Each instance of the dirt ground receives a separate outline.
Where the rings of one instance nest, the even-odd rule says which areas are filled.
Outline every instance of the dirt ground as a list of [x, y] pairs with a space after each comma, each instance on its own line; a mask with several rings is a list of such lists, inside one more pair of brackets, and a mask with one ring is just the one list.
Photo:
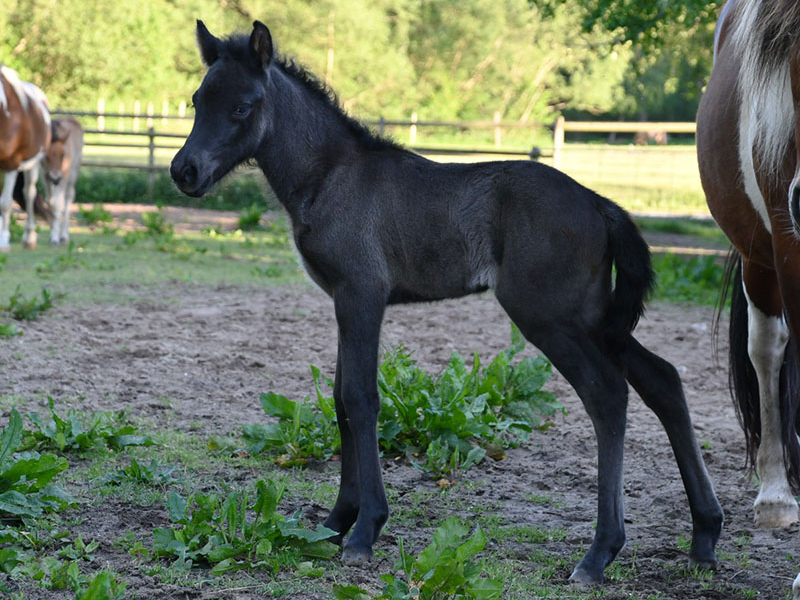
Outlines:
[[[126, 408], [133, 414], [204, 436], [236, 432], [242, 423], [264, 420], [257, 396], [268, 390], [295, 397], [313, 394], [308, 365], [315, 364], [330, 376], [335, 362], [336, 333], [331, 300], [310, 285], [274, 288], [205, 287], [176, 283], [156, 288], [129, 288], [124, 295], [139, 295], [142, 300], [118, 306], [54, 307], [44, 318], [25, 324], [25, 335], [0, 342], [0, 377], [5, 383], [3, 393], [42, 399], [46, 394], [87, 411]], [[786, 598], [800, 564], [800, 529], [756, 530], [752, 524], [752, 504], [757, 490], [744, 471], [744, 445], [727, 390], [726, 327], [722, 323], [719, 363], [712, 349], [712, 308], [655, 304], [637, 328], [637, 339], [679, 368], [699, 441], [725, 514], [725, 527], [718, 548], [722, 561], [712, 583], [678, 573], [686, 562], [686, 552], [678, 548], [678, 537], [692, 534], [688, 505], [667, 438], [654, 416], [631, 391], [625, 465], [625, 502], [628, 545], [617, 560], [629, 572], [622, 582], [608, 582], [605, 598], [654, 597], [663, 599]], [[506, 459], [474, 467], [450, 494], [452, 500], [421, 507], [420, 528], [452, 514], [471, 515], [462, 507], [479, 504], [511, 524], [567, 529], [566, 539], [545, 544], [546, 551], [567, 556], [591, 543], [596, 507], [596, 447], [590, 422], [571, 388], [557, 373], [548, 385], [568, 410], [549, 431], [537, 434], [530, 445], [511, 451]], [[490, 294], [454, 301], [389, 308], [381, 338], [386, 350], [402, 343], [425, 369], [440, 371], [453, 351], [489, 358], [509, 344], [509, 321]], [[111, 547], [113, 538], [134, 525], [146, 529], [165, 524], [165, 511], [111, 502], [81, 508], [79, 531], [87, 538], [104, 539], [100, 552], [105, 563], [130, 577], [129, 591], [134, 598], [256, 598], [245, 592], [211, 595], [161, 583], [131, 567], [130, 558]], [[384, 461], [385, 481], [395, 503], [411, 504], [418, 489], [436, 490], [435, 483], [402, 462]], [[399, 535], [419, 551], [430, 539], [431, 528], [422, 531], [395, 526], [390, 519], [377, 545], [391, 557]], [[393, 558], [385, 558], [366, 569], [343, 567], [339, 580], [379, 591], [377, 574], [391, 570]], [[336, 466], [309, 471], [309, 477], [332, 482], [338, 480]], [[327, 507], [301, 506], [311, 522], [323, 520]], [[548, 495], [557, 501], [546, 505], [529, 501], [532, 495]], [[521, 551], [514, 542], [506, 541], [509, 556]], [[288, 598], [329, 598], [318, 594], [293, 595]], [[535, 559], [526, 563], [532, 571], [538, 569]], [[570, 570], [557, 574], [565, 581]]]

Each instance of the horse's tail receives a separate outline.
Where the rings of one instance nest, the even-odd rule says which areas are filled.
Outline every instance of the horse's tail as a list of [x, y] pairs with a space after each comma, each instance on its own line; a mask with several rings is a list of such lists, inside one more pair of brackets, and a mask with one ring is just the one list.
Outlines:
[[[752, 469], [756, 466], [757, 453], [761, 439], [760, 402], [758, 380], [748, 353], [748, 305], [742, 281], [741, 256], [733, 250], [728, 257], [726, 280], [732, 282], [729, 339], [729, 384], [738, 418], [745, 435], [747, 466]], [[789, 482], [795, 490], [800, 490], [800, 447], [797, 436], [800, 426], [798, 407], [800, 403], [800, 377], [796, 343], [790, 339], [785, 351], [780, 373], [779, 404], [785, 465]]]
[[649, 248], [635, 223], [627, 212], [609, 200], [604, 199], [600, 206], [600, 211], [606, 223], [611, 257], [616, 269], [616, 276], [611, 303], [606, 314], [605, 339], [613, 348], [623, 345], [643, 314], [645, 301], [654, 286], [654, 279]]
[[[52, 223], [53, 216], [52, 209], [41, 194], [37, 188], [34, 204], [34, 213], [38, 216]], [[13, 198], [23, 210], [27, 210], [24, 197], [24, 178], [22, 173], [18, 173], [13, 192]]]

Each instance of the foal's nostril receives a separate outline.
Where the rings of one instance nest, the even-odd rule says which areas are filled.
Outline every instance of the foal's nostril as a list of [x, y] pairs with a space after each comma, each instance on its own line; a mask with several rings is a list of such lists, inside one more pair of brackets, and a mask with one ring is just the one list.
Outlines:
[[197, 169], [192, 163], [188, 163], [184, 168], [182, 172], [182, 176], [183, 180], [186, 184], [191, 185], [195, 184], [197, 180]]
[[170, 175], [177, 185], [186, 185], [190, 186], [196, 183], [198, 174], [198, 170], [191, 159], [182, 161], [180, 160], [174, 160], [170, 167]]

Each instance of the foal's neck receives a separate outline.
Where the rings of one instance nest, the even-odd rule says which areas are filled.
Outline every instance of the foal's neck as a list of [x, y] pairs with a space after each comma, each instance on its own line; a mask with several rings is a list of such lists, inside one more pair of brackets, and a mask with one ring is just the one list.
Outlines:
[[293, 219], [301, 212], [304, 206], [313, 201], [323, 182], [333, 168], [352, 159], [359, 148], [357, 138], [340, 109], [320, 91], [314, 90], [278, 65], [272, 67], [268, 85], [272, 87], [269, 95], [274, 100], [272, 124], [256, 159], [278, 199], [286, 208]]

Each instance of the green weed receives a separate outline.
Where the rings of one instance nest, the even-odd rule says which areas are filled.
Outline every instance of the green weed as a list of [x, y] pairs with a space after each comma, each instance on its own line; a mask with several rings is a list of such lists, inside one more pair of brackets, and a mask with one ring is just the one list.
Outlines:
[[162, 464], [155, 459], [151, 459], [150, 464], [140, 463], [134, 458], [132, 458], [129, 466], [107, 474], [99, 478], [99, 483], [103, 485], [119, 485], [124, 481], [142, 484], [150, 486], [164, 486], [183, 481], [171, 474], [176, 470], [176, 465], [166, 464]]
[[377, 598], [388, 600], [433, 600], [441, 598], [458, 598], [480, 600], [488, 600], [499, 598], [503, 591], [503, 585], [501, 581], [482, 577], [482, 568], [469, 560], [485, 548], [486, 538], [479, 525], [470, 537], [466, 538], [470, 529], [456, 518], [451, 518], [435, 531], [432, 543], [424, 549], [416, 559], [405, 551], [402, 538], [398, 539], [399, 558], [394, 567], [400, 571], [398, 575], [386, 574], [381, 577], [385, 584], [382, 595]]
[[0, 337], [12, 337], [22, 335], [22, 333], [19, 329], [16, 323], [12, 322], [7, 323], [0, 323]]
[[77, 268], [81, 266], [86, 267], [87, 265], [86, 261], [78, 258], [77, 253], [84, 251], [81, 247], [76, 251], [75, 241], [70, 240], [68, 247], [65, 252], [52, 259], [50, 259], [36, 265], [35, 268], [36, 272], [41, 275], [62, 272], [68, 269]]
[[299, 526], [300, 511], [287, 518], [276, 511], [285, 488], [270, 481], [256, 482], [257, 493], [253, 504], [247, 492], [235, 492], [224, 498], [215, 494], [199, 494], [186, 500], [173, 491], [170, 495], [167, 504], [171, 520], [177, 526], [154, 529], [153, 555], [174, 557], [187, 567], [197, 564], [212, 565], [211, 573], [218, 574], [244, 568], [268, 567], [279, 568], [281, 558], [275, 554], [278, 550], [314, 558], [329, 559], [338, 551], [337, 547], [325, 540], [337, 533], [320, 526], [312, 531]]
[[51, 454], [34, 452], [19, 452], [23, 436], [22, 419], [16, 409], [12, 409], [8, 425], [0, 434], [0, 515], [5, 516], [11, 515], [15, 518], [38, 516], [45, 512], [63, 509], [70, 505], [73, 501], [62, 489], [50, 482], [54, 477], [68, 468], [66, 459]]
[[31, 298], [26, 298], [20, 290], [20, 286], [17, 286], [7, 305], [0, 307], [4, 310], [10, 312], [12, 317], [17, 320], [34, 320], [42, 313], [53, 307], [52, 297], [50, 293], [46, 288], [42, 288], [41, 293], [41, 300], [35, 297]]
[[52, 449], [62, 452], [66, 451], [79, 453], [107, 448], [120, 449], [129, 446], [148, 446], [155, 444], [149, 436], [136, 434], [138, 428], [131, 425], [120, 424], [124, 413], [121, 411], [113, 415], [107, 412], [99, 412], [89, 415], [84, 415], [76, 411], [72, 411], [63, 417], [55, 411], [53, 398], [48, 398], [49, 418], [42, 418], [36, 412], [27, 415], [36, 429], [27, 431], [23, 445], [28, 449]]
[[378, 380], [382, 401], [378, 427], [380, 448], [388, 455], [405, 455], [417, 467], [436, 476], [449, 475], [481, 462], [486, 454], [497, 459], [502, 458], [506, 449], [527, 440], [532, 429], [549, 427], [548, 418], [563, 408], [551, 393], [543, 391], [541, 387], [550, 377], [552, 370], [550, 363], [543, 357], [527, 358], [512, 366], [512, 359], [524, 348], [525, 342], [519, 331], [512, 325], [512, 344], [483, 369], [478, 354], [474, 355], [471, 370], [458, 354], [453, 354], [444, 372], [435, 379], [418, 367], [410, 356], [399, 350], [389, 354], [379, 369]]
[[339, 450], [340, 443], [333, 397], [322, 394], [320, 386], [320, 377], [330, 389], [334, 385], [329, 379], [321, 375], [318, 367], [310, 366], [316, 392], [316, 403], [314, 407], [306, 400], [294, 402], [283, 396], [271, 393], [263, 394], [260, 399], [262, 407], [267, 415], [278, 418], [278, 422], [266, 425], [256, 424], [243, 426], [243, 438], [251, 455], [267, 449], [282, 451], [276, 461], [279, 465], [287, 467], [305, 464], [308, 458], [327, 460]]

